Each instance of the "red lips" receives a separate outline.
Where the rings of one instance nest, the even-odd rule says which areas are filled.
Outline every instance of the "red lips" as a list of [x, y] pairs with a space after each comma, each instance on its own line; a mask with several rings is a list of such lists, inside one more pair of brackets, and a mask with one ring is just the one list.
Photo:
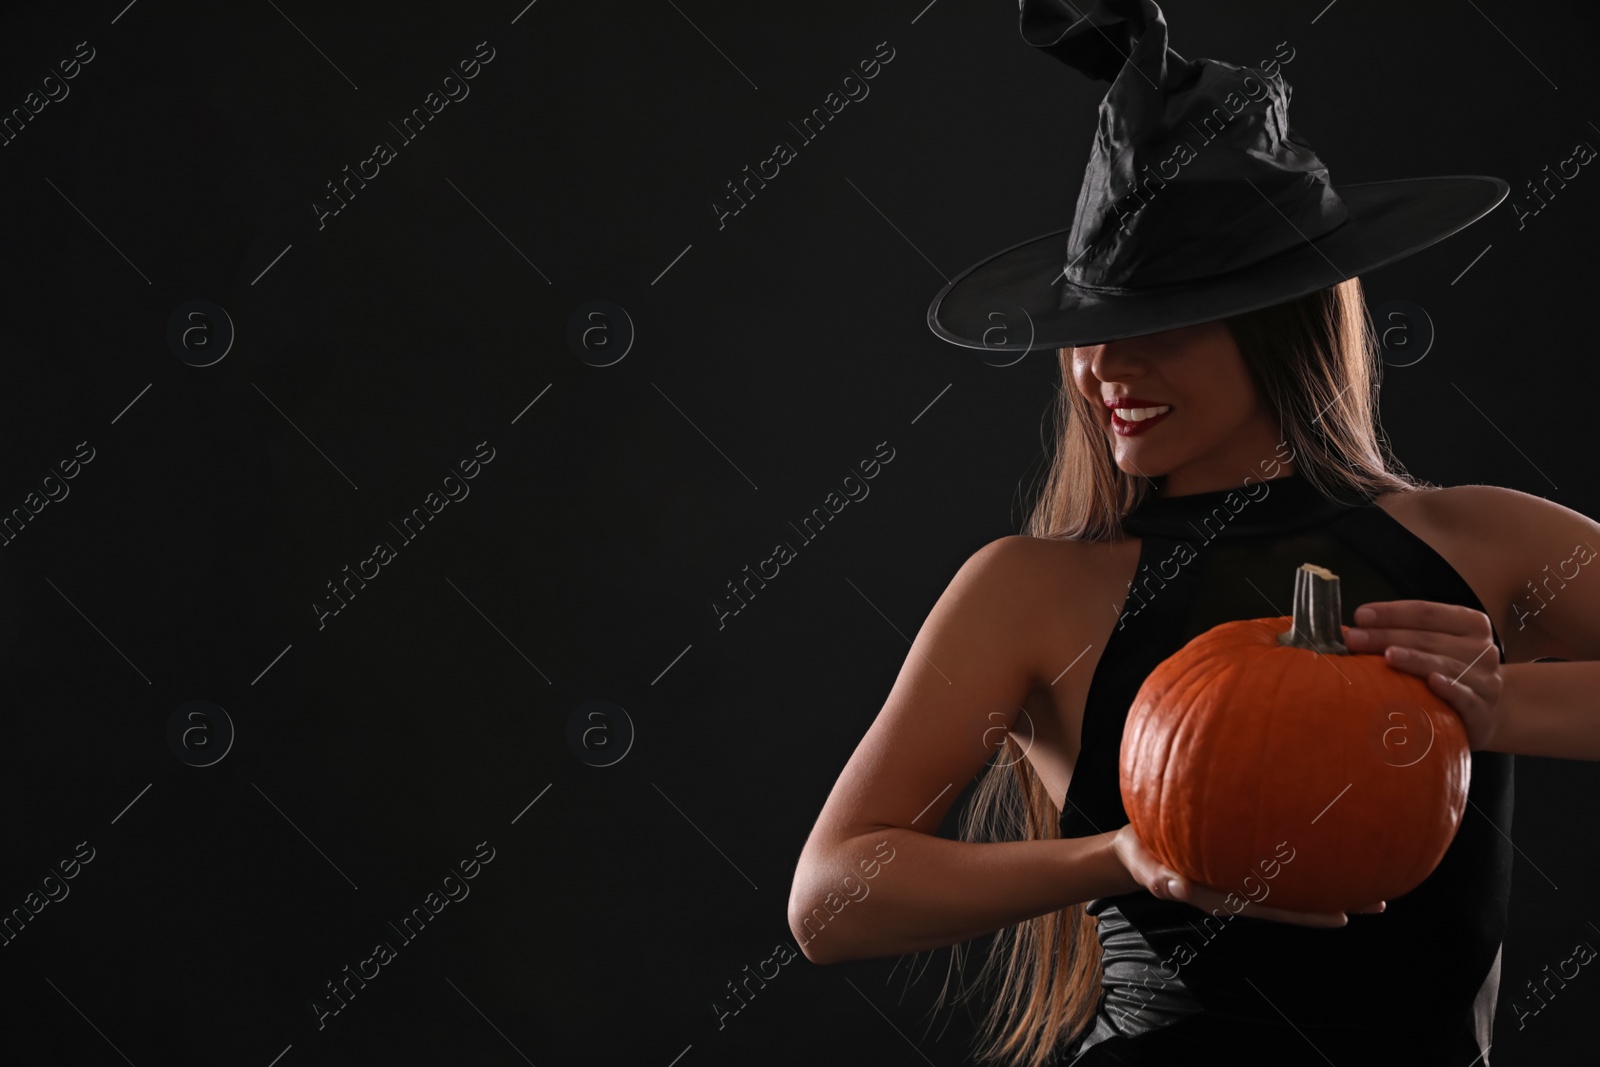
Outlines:
[[[1130, 437], [1142, 433], [1163, 420], [1172, 413], [1172, 407], [1159, 402], [1136, 397], [1116, 397], [1105, 400], [1108, 407], [1112, 409], [1110, 421], [1114, 432], [1119, 436]], [[1117, 414], [1117, 410], [1131, 408], [1150, 408], [1167, 406], [1169, 411], [1140, 421], [1126, 420]]]

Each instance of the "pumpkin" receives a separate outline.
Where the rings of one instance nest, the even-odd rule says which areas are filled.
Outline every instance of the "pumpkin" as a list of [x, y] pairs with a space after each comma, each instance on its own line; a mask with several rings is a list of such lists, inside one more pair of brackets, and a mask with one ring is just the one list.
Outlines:
[[1460, 825], [1470, 781], [1470, 755], [1464, 725], [1452, 707], [1431, 692], [1423, 678], [1390, 667], [1382, 655], [1351, 653], [1342, 642], [1338, 575], [1308, 562], [1296, 570], [1292, 616], [1228, 621], [1195, 637], [1151, 672], [1140, 687], [1127, 719], [1120, 747], [1120, 789], [1128, 819], [1146, 849], [1170, 869], [1207, 886], [1245, 900], [1296, 911], [1346, 911], [1410, 892], [1436, 868]]

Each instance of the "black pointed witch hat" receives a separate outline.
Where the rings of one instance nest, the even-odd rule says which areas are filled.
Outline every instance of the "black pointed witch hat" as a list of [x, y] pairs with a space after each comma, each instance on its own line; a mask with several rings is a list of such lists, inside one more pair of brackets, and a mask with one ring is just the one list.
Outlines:
[[1374, 270], [1432, 245], [1484, 216], [1506, 197], [1510, 185], [1500, 178], [1476, 175], [1432, 176], [1333, 186], [1325, 164], [1288, 123], [1290, 87], [1278, 72], [1207, 59], [1186, 60], [1167, 45], [1167, 24], [1155, 0], [1099, 0], [1085, 16], [1068, 0], [1020, 0], [1019, 26], [1024, 41], [1110, 87], [1100, 105], [1098, 127], [1070, 229], [1051, 232], [986, 257], [943, 286], [928, 308], [927, 322], [937, 337], [965, 347], [1005, 352], [1088, 345], [1210, 321], [1283, 302]]

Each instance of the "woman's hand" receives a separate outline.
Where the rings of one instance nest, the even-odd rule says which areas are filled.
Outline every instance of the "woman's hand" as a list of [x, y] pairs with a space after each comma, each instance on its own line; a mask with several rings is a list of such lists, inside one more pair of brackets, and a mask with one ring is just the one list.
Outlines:
[[1360, 628], [1346, 628], [1344, 641], [1351, 652], [1384, 655], [1390, 667], [1423, 677], [1430, 690], [1450, 705], [1463, 718], [1470, 750], [1484, 750], [1492, 747], [1498, 722], [1497, 711], [1503, 685], [1500, 658], [1494, 644], [1491, 622], [1485, 613], [1459, 605], [1422, 600], [1398, 600], [1367, 603], [1357, 608], [1354, 617]]
[[[1229, 894], [1188, 880], [1167, 868], [1146, 850], [1130, 824], [1123, 826], [1114, 834], [1112, 844], [1130, 875], [1141, 885], [1158, 898], [1186, 902], [1211, 914], [1222, 915], [1235, 913], [1252, 917], [1315, 927], [1342, 927], [1348, 923], [1346, 912], [1316, 913], [1266, 907], [1249, 900], [1238, 910], [1228, 904]], [[1380, 901], [1354, 910], [1361, 913], [1380, 913], [1385, 910], [1386, 902]], [[1234, 899], [1245, 899], [1244, 894], [1235, 892]]]

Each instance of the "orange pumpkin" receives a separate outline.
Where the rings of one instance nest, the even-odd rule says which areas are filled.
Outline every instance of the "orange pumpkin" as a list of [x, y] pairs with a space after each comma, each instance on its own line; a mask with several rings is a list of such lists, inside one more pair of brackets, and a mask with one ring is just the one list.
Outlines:
[[1460, 825], [1470, 779], [1470, 755], [1465, 729], [1457, 713], [1417, 676], [1390, 667], [1382, 655], [1350, 653], [1341, 640], [1338, 576], [1307, 562], [1296, 571], [1293, 616], [1225, 622], [1201, 634], [1159, 665], [1143, 683], [1128, 716], [1120, 749], [1120, 785], [1125, 811], [1142, 844], [1162, 863], [1195, 882], [1269, 906], [1301, 911], [1348, 910], [1410, 892], [1436, 868]]

